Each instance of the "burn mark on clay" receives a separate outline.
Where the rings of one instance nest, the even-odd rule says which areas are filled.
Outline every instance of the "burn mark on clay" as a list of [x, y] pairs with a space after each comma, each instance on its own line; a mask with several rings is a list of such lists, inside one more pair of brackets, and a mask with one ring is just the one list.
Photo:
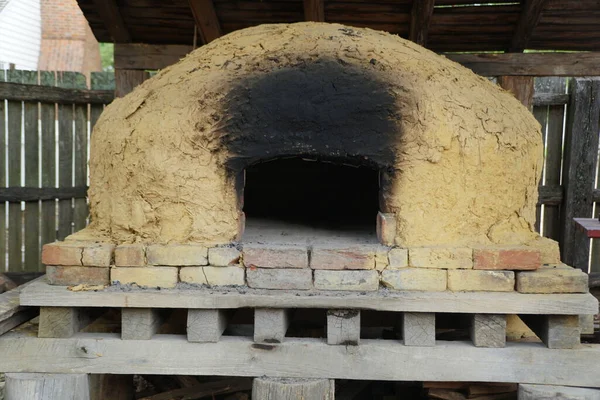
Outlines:
[[276, 346], [267, 344], [263, 344], [255, 343], [256, 344], [252, 344], [252, 348], [261, 350], [265, 350], [270, 351], [276, 348]]

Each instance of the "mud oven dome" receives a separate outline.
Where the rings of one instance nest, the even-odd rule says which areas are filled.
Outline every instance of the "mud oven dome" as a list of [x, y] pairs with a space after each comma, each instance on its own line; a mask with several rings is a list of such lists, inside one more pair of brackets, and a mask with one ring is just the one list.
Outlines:
[[574, 293], [587, 291], [587, 275], [560, 263], [557, 243], [539, 236], [533, 229], [542, 156], [541, 128], [532, 115], [513, 96], [461, 66], [408, 41], [385, 33], [333, 24], [300, 23], [288, 25], [267, 25], [236, 31], [194, 51], [106, 108], [93, 131], [91, 149], [90, 226], [63, 241], [44, 246], [43, 257], [50, 284], [61, 285], [120, 283], [150, 287], [245, 286], [261, 289], [360, 291], [394, 290], [453, 291], [517, 291], [527, 293]]

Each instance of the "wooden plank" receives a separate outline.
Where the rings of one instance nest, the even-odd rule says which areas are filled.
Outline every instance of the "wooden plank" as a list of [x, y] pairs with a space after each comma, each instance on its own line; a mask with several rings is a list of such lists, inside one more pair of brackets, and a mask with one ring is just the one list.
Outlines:
[[69, 338], [89, 324], [90, 320], [90, 316], [84, 309], [71, 307], [40, 307], [38, 338]]
[[470, 335], [474, 345], [478, 347], [482, 347], [501, 348], [506, 346], [506, 332], [507, 320], [506, 315], [496, 314], [473, 314], [471, 317], [471, 324]]
[[177, 62], [188, 54], [193, 48], [187, 45], [161, 45], [139, 44], [115, 44], [114, 51], [114, 65], [115, 69], [162, 69]]
[[118, 43], [131, 41], [131, 36], [125, 24], [121, 15], [117, 4], [115, 0], [93, 0], [94, 8], [100, 17], [105, 27], [109, 33], [113, 41]]
[[[21, 138], [22, 122], [22, 103], [19, 101], [8, 101], [7, 104], [8, 109], [7, 113], [8, 121], [7, 125], [8, 131], [7, 135], [8, 141], [8, 186], [18, 187], [21, 186], [21, 150], [22, 142]], [[22, 212], [20, 203], [12, 203], [8, 205], [8, 238], [7, 242], [8, 262], [8, 271], [22, 271], [22, 247], [23, 243], [22, 228]], [[13, 70], [6, 71], [8, 81], [21, 83], [23, 71]]]
[[[8, 83], [0, 82], [0, 97], [12, 101], [36, 101], [48, 103], [69, 104], [109, 104], [114, 98], [114, 91], [100, 90], [96, 91], [81, 89], [71, 89], [46, 86], [49, 83], [43, 83], [44, 86], [35, 85], [34, 83], [20, 84], [22, 83]], [[52, 74], [48, 72], [42, 72], [42, 74]]]
[[[563, 89], [563, 92], [557, 93], [538, 93], [534, 92], [533, 101], [533, 106], [541, 106], [566, 105], [569, 101], [569, 94], [565, 93]], [[565, 86], [566, 82], [566, 78], [542, 78], [545, 79], [552, 79], [557, 82], [558, 85]]]
[[600, 400], [600, 390], [585, 388], [571, 387], [551, 385], [542, 385], [520, 384], [518, 391], [518, 400], [525, 400], [555, 399], [560, 400]]
[[577, 227], [573, 218], [591, 217], [593, 205], [592, 198], [595, 182], [595, 176], [597, 157], [597, 152], [589, 149], [598, 149], [598, 137], [600, 113], [600, 79], [572, 79], [570, 86], [570, 92], [571, 96], [567, 114], [567, 129], [565, 137], [562, 181], [565, 193], [564, 204], [561, 210], [561, 259], [566, 263], [587, 272], [589, 259], [590, 240]]
[[348, 345], [355, 346], [359, 344], [360, 340], [361, 323], [360, 310], [327, 310], [327, 343], [331, 345]]
[[[40, 106], [41, 138], [41, 188], [56, 188], [56, 153], [55, 132], [56, 108], [55, 104], [42, 102]], [[37, 196], [41, 203], [40, 225], [41, 245], [55, 241], [56, 237], [56, 219], [57, 205], [54, 196], [47, 199]], [[42, 71], [40, 74], [40, 84], [52, 88], [55, 84], [55, 76], [53, 72], [46, 72]]]
[[256, 308], [254, 314], [254, 341], [257, 343], [281, 343], [284, 339], [290, 323], [290, 318], [291, 310], [283, 309]]
[[531, 110], [533, 102], [534, 82], [533, 77], [527, 76], [498, 76], [498, 84], [504, 89], [510, 92], [526, 107]]
[[525, 50], [541, 17], [542, 11], [548, 0], [525, 0], [521, 6], [521, 11], [518, 23], [515, 29], [509, 49], [509, 52], [521, 52]]
[[229, 315], [229, 310], [217, 309], [208, 309], [202, 310], [188, 309], [187, 326], [187, 339], [191, 342], [200, 342], [204, 343], [209, 342], [218, 342], [227, 326]]
[[[73, 156], [74, 172], [74, 186], [87, 186], [88, 170], [88, 105], [76, 104], [74, 107], [74, 152]], [[73, 201], [73, 215], [74, 231], [76, 232], [86, 227], [89, 212], [86, 197], [82, 198], [75, 198]], [[76, 83], [76, 87], [85, 89], [87, 84], [84, 76], [80, 74], [80, 78]]]
[[334, 380], [324, 379], [314, 379], [310, 380], [304, 379], [283, 379], [264, 377], [254, 379], [252, 390], [252, 399], [258, 399], [281, 400], [333, 400], [335, 396], [335, 389]]
[[[538, 202], [536, 205], [536, 210], [535, 231], [543, 235], [542, 228], [543, 228], [542, 223], [542, 209], [545, 210], [544, 203], [542, 200], [542, 190], [546, 188], [544, 185], [544, 173], [542, 172], [538, 188]], [[533, 106], [532, 113], [541, 126], [541, 133], [544, 149], [546, 144], [546, 135], [547, 125], [548, 107], [546, 106]], [[560, 198], [558, 204], [562, 201], [562, 187], [559, 186], [560, 190]], [[546, 165], [545, 157], [544, 159], [544, 163], [542, 168], [544, 169]], [[546, 153], [544, 151], [544, 157]]]
[[162, 400], [185, 399], [196, 399], [207, 398], [225, 394], [248, 390], [252, 388], [252, 380], [247, 378], [228, 378], [226, 379], [203, 383], [198, 383], [192, 386], [174, 389], [161, 393], [149, 396], [138, 398], [138, 400]]
[[88, 376], [85, 374], [52, 374], [26, 373], [8, 373], [6, 376], [5, 395], [7, 400], [26, 399], [42, 400], [67, 399], [90, 400], [90, 392]]
[[39, 310], [36, 308], [20, 306], [19, 296], [22, 289], [26, 286], [21, 286], [1, 294], [0, 295], [0, 336], [17, 326], [33, 318], [39, 314]]
[[[6, 247], [7, 232], [6, 227], [6, 208], [7, 206], [5, 202], [0, 200], [0, 271], [4, 272], [7, 270]], [[6, 148], [6, 132], [5, 121], [6, 106], [4, 101], [0, 98], [0, 150], [1, 154], [5, 154], [4, 152]], [[0, 162], [0, 189], [6, 186], [6, 162]], [[5, 71], [0, 69], [0, 82], [5, 81]]]
[[552, 315], [548, 316], [526, 315], [519, 316], [534, 333], [546, 344], [549, 349], [572, 349], [577, 348], [580, 344], [581, 329], [579, 325], [579, 316]]
[[411, 346], [426, 347], [435, 346], [435, 313], [418, 313], [406, 312], [399, 318], [400, 326], [398, 330], [402, 333], [402, 339], [405, 346]]
[[581, 371], [597, 371], [600, 345], [587, 344], [573, 350], [548, 349], [538, 343], [507, 343], [507, 347], [500, 349], [475, 347], [468, 341], [439, 342], [433, 347], [410, 347], [391, 340], [362, 340], [361, 345], [345, 347], [327, 345], [323, 339], [291, 338], [278, 345], [255, 344], [252, 337], [237, 337], [225, 336], [217, 343], [191, 343], [183, 335], [160, 335], [149, 341], [122, 341], [118, 334], [81, 333], [70, 339], [42, 339], [29, 337], [25, 334], [9, 333], [0, 338], [0, 370], [10, 372], [149, 374], [231, 376], [258, 376], [398, 381], [438, 381], [521, 382], [592, 387], [600, 387], [600, 375]]
[[435, 0], [414, 0], [412, 6], [409, 39], [414, 42], [425, 47], [427, 45], [427, 41], [430, 24], [434, 9]]
[[[59, 131], [58, 150], [59, 157], [58, 168], [58, 178], [59, 188], [73, 187], [73, 174], [72, 170], [73, 166], [73, 104], [58, 104], [58, 127]], [[59, 215], [58, 221], [57, 240], [63, 240], [72, 233], [72, 228], [73, 212], [71, 199], [65, 199], [58, 202]], [[57, 76], [57, 85], [63, 87], [72, 88], [76, 85], [77, 74], [72, 72], [59, 72]]]
[[220, 37], [222, 33], [219, 21], [212, 0], [188, 0], [197, 27], [204, 44], [207, 44]]
[[150, 340], [157, 332], [164, 320], [164, 313], [157, 309], [141, 308], [126, 308], [121, 311], [122, 315], [121, 322], [122, 320], [121, 337], [124, 340]]
[[588, 53], [515, 53], [493, 54], [488, 53], [478, 54], [447, 54], [446, 57], [466, 67], [483, 76], [503, 76], [514, 75], [537, 76], [591, 76], [600, 75], [600, 52], [590, 52]]
[[[33, 187], [22, 187], [0, 188], [0, 201], [16, 202], [25, 201], [50, 200], [57, 199], [85, 198], [88, 188], [86, 185], [81, 187], [62, 187], [64, 188], [46, 187], [39, 188]], [[49, 214], [53, 216], [55, 214]]]
[[[39, 159], [38, 155], [39, 149], [38, 139], [39, 129], [39, 104], [33, 101], [29, 101], [24, 103], [24, 182], [25, 186], [36, 187], [40, 186], [39, 177]], [[25, 202], [24, 219], [24, 266], [23, 270], [29, 272], [41, 271], [44, 267], [41, 263], [40, 254], [39, 219], [40, 215], [39, 210], [40, 205], [38, 201]], [[22, 83], [32, 85], [38, 84], [38, 71], [23, 71]]]
[[304, 13], [304, 17], [305, 21], [323, 22], [325, 21], [324, 0], [304, 0], [303, 5]]
[[129, 93], [137, 86], [149, 78], [148, 72], [141, 70], [136, 70], [117, 69], [115, 72], [115, 82], [116, 86], [115, 91], [115, 97], [122, 97]]
[[539, 186], [538, 191], [539, 192], [538, 205], [544, 204], [545, 205], [551, 205], [556, 206], [560, 205], [563, 199], [563, 190], [562, 186], [558, 185], [551, 185], [547, 186], [546, 185], [542, 186]]
[[573, 315], [597, 313], [598, 301], [590, 294], [525, 294], [514, 292], [499, 292], [491, 293], [469, 292], [391, 292], [385, 294], [374, 292], [362, 294], [357, 292], [277, 291], [245, 288], [245, 293], [241, 294], [234, 290], [220, 289], [172, 289], [168, 290], [146, 289], [123, 291], [72, 292], [61, 286], [53, 286], [43, 282], [35, 282], [21, 292], [21, 304], [35, 306], [113, 307], [209, 309], [264, 308], [294, 308], [355, 309], [391, 311], [426, 312], [447, 312], [513, 314], [546, 314]]

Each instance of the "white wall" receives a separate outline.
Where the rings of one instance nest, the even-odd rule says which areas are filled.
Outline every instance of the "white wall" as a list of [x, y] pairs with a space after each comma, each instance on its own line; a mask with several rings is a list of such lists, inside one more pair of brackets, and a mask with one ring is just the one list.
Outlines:
[[7, 5], [0, 12], [0, 69], [7, 68], [9, 63], [14, 63], [16, 69], [33, 70], [37, 70], [40, 51], [41, 35], [41, 19], [40, 0], [9, 0]]

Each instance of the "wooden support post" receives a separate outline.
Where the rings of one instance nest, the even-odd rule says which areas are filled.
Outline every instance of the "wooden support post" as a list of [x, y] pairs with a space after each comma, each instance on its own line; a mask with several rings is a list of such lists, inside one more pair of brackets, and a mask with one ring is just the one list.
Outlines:
[[435, 313], [422, 313], [404, 312], [399, 319], [397, 328], [399, 333], [401, 332], [404, 345], [409, 346], [426, 346], [428, 347], [435, 346]]
[[324, 14], [324, 0], [303, 0], [304, 8], [304, 16], [306, 21], [323, 22], [325, 21]]
[[7, 373], [5, 377], [6, 381], [5, 390], [5, 400], [55, 400], [59, 399], [72, 400], [90, 400], [89, 380], [87, 374], [49, 374], [27, 373]]
[[189, 0], [189, 4], [197, 27], [204, 43], [207, 44], [220, 37], [222, 33], [219, 21], [212, 0]]
[[590, 239], [586, 237], [585, 232], [577, 228], [573, 218], [592, 217], [593, 203], [593, 192], [595, 184], [596, 161], [597, 155], [600, 112], [600, 79], [572, 79], [569, 84], [570, 90], [570, 99], [567, 109], [567, 116], [564, 148], [563, 171], [562, 181], [564, 189], [564, 195], [561, 207], [561, 261], [587, 272], [589, 259]]
[[253, 382], [252, 397], [254, 399], [285, 400], [333, 400], [335, 395], [334, 390], [334, 380], [328, 379], [304, 379], [282, 378], [255, 378]]
[[68, 338], [89, 324], [91, 317], [86, 313], [84, 309], [72, 307], [40, 307], [38, 338]]
[[132, 91], [136, 87], [140, 84], [144, 82], [149, 76], [148, 72], [141, 70], [117, 69], [115, 71], [115, 97], [122, 97], [126, 95]]
[[164, 320], [164, 314], [163, 310], [155, 309], [129, 308], [123, 308], [121, 311], [122, 322], [121, 337], [124, 340], [149, 340], [158, 330]]
[[515, 29], [509, 50], [509, 52], [523, 52], [526, 48], [529, 41], [539, 21], [543, 9], [548, 0], [525, 0], [522, 4], [522, 8], [517, 26]]
[[327, 315], [327, 343], [331, 345], [358, 345], [360, 340], [360, 310], [328, 310]]
[[498, 84], [504, 89], [510, 92], [526, 107], [530, 110], [532, 109], [534, 88], [534, 78], [531, 76], [498, 76]]
[[522, 384], [520, 383], [518, 391], [518, 400], [539, 400], [544, 399], [567, 400], [600, 400], [600, 390], [594, 389], [562, 386], [548, 385]]
[[540, 316], [534, 315], [520, 315], [520, 317], [535, 334], [551, 349], [572, 349], [580, 346], [580, 340], [581, 330], [579, 324], [579, 316], [575, 315], [544, 315]]
[[187, 330], [187, 337], [189, 342], [218, 342], [227, 325], [230, 313], [229, 310], [219, 309], [188, 309]]
[[587, 314], [583, 315], [579, 315], [579, 321], [581, 332], [581, 334], [589, 335], [593, 335], [594, 333], [594, 315], [590, 314]]
[[411, 13], [411, 20], [409, 38], [412, 41], [422, 46], [426, 46], [429, 28], [434, 8], [435, 0], [414, 0], [413, 3]]
[[290, 323], [290, 310], [286, 309], [278, 309], [256, 308], [254, 316], [254, 341], [257, 343], [279, 343], [283, 342]]
[[471, 326], [470, 335], [474, 345], [478, 347], [485, 347], [498, 348], [505, 347], [506, 341], [506, 334], [507, 320], [506, 315], [490, 314], [473, 314]]

